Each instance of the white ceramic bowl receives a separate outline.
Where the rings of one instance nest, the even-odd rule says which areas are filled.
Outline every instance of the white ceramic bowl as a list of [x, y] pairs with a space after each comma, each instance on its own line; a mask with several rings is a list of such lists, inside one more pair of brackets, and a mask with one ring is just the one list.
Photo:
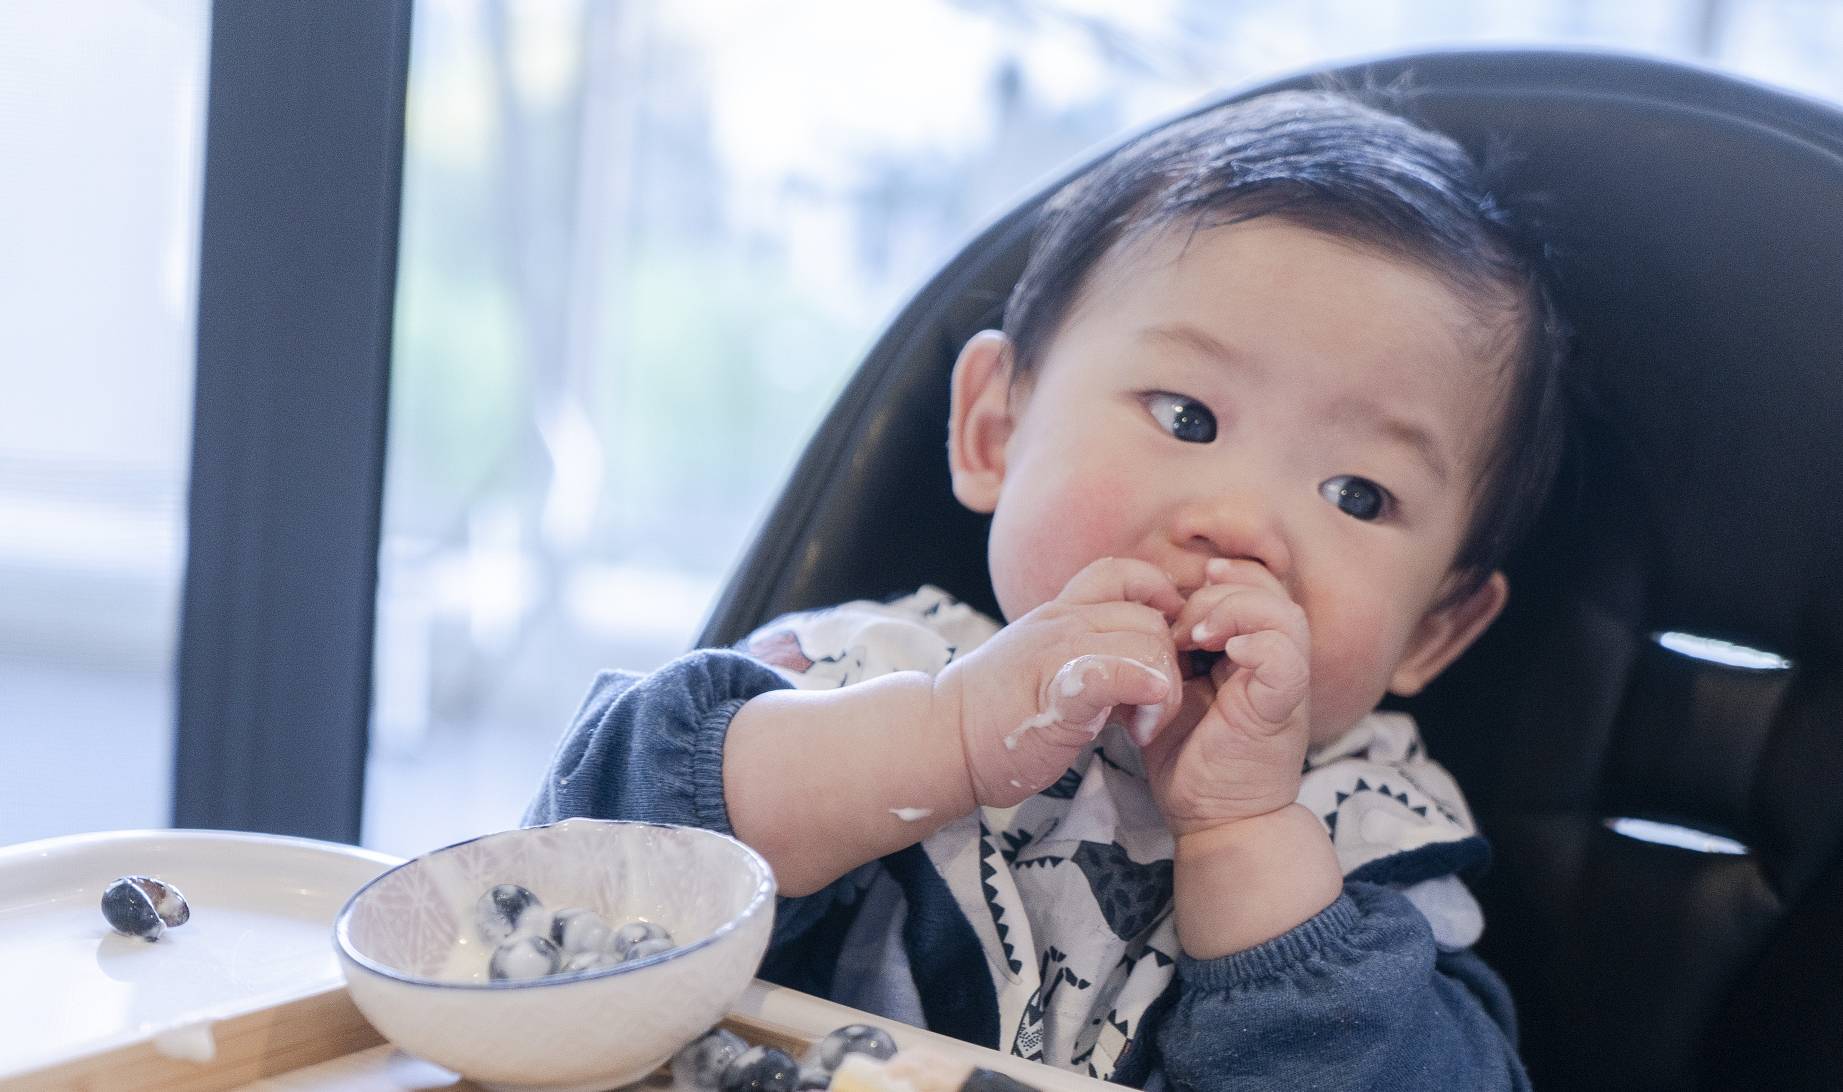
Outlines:
[[[696, 828], [571, 818], [553, 825], [502, 832], [433, 851], [385, 872], [354, 894], [334, 923], [337, 949], [353, 1001], [380, 1032], [402, 1049], [484, 1084], [522, 1088], [604, 1088], [637, 1080], [663, 1063], [678, 1048], [719, 1021], [752, 979], [765, 949], [772, 921], [775, 886], [770, 868], [758, 854], [733, 838]], [[518, 884], [535, 893], [548, 909], [587, 906], [615, 925], [638, 917], [664, 926], [681, 946], [663, 954], [623, 964], [529, 981], [491, 981], [485, 967], [491, 950], [474, 935], [474, 906], [484, 892], [500, 883]]]

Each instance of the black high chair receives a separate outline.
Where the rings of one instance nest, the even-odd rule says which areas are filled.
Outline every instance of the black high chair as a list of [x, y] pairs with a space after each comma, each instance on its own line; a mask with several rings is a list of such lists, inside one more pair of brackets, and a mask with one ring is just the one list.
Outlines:
[[[1790, 94], [1674, 63], [1603, 54], [1515, 50], [1406, 56], [1332, 72], [1345, 86], [1384, 85], [1411, 73], [1413, 114], [1476, 149], [1502, 140], [1518, 154], [1505, 189], [1549, 195], [1547, 234], [1559, 248], [1560, 300], [1575, 328], [1587, 406], [1574, 459], [1533, 542], [1510, 564], [1511, 604], [1487, 636], [1409, 707], [1468, 794], [1496, 861], [1473, 885], [1487, 912], [1481, 952], [1506, 977], [1518, 1001], [1524, 1055], [1538, 1088], [1843, 1088], [1843, 443], [1843, 111]], [[945, 451], [949, 367], [965, 338], [997, 321], [1022, 265], [1037, 209], [1053, 186], [989, 226], [920, 291], [877, 342], [822, 425], [708, 621], [702, 643], [725, 645], [780, 612], [937, 584], [996, 615], [984, 563], [986, 521], [962, 511], [949, 493]], [[1231, 92], [1225, 100], [1317, 82], [1308, 74]]]

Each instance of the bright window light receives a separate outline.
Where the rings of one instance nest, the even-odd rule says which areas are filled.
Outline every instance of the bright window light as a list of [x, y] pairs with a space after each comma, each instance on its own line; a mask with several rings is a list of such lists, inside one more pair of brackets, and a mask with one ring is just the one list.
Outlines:
[[1688, 657], [1727, 666], [1751, 670], [1784, 670], [1791, 667], [1790, 661], [1776, 654], [1712, 638], [1672, 631], [1655, 634], [1653, 639], [1663, 647]]
[[1702, 853], [1724, 855], [1747, 855], [1752, 852], [1746, 845], [1726, 837], [1673, 824], [1628, 817], [1606, 818], [1605, 825], [1614, 833], [1643, 842], [1674, 847]]

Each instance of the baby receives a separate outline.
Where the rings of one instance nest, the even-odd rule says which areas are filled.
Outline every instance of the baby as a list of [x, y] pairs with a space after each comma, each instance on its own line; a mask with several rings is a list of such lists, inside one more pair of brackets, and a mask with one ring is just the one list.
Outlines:
[[1507, 219], [1456, 144], [1330, 93], [1282, 93], [1209, 111], [1131, 144], [1056, 198], [1005, 313], [1004, 330], [975, 335], [954, 364], [948, 454], [956, 498], [992, 519], [987, 561], [1003, 627], [936, 590], [778, 619], [735, 649], [698, 651], [648, 676], [604, 673], [563, 742], [527, 823], [580, 815], [693, 823], [734, 833], [771, 861], [784, 896], [763, 975], [884, 1015], [1121, 1083], [1186, 1087], [1524, 1087], [1505, 988], [1470, 950], [1483, 924], [1458, 876], [1485, 856], [1457, 787], [1424, 753], [1408, 717], [1375, 711], [1384, 694], [1414, 695], [1476, 640], [1506, 603], [1502, 560], [1541, 506], [1562, 445], [1562, 325]]

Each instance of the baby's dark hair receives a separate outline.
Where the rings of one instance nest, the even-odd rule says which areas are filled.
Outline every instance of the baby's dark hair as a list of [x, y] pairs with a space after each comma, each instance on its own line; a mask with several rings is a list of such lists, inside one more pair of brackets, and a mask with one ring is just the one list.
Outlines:
[[1503, 426], [1486, 455], [1448, 601], [1457, 601], [1478, 588], [1530, 531], [1556, 475], [1568, 431], [1563, 383], [1569, 338], [1547, 283], [1545, 253], [1528, 239], [1528, 229], [1486, 186], [1483, 171], [1455, 141], [1341, 94], [1292, 90], [1227, 104], [1163, 127], [1120, 150], [1058, 193], [1046, 207], [1025, 271], [1008, 300], [1002, 325], [1013, 346], [1013, 384], [1026, 384], [1098, 268], [1120, 245], [1181, 224], [1193, 232], [1270, 216], [1418, 264], [1446, 280], [1472, 305], [1511, 371], [1505, 393]]

